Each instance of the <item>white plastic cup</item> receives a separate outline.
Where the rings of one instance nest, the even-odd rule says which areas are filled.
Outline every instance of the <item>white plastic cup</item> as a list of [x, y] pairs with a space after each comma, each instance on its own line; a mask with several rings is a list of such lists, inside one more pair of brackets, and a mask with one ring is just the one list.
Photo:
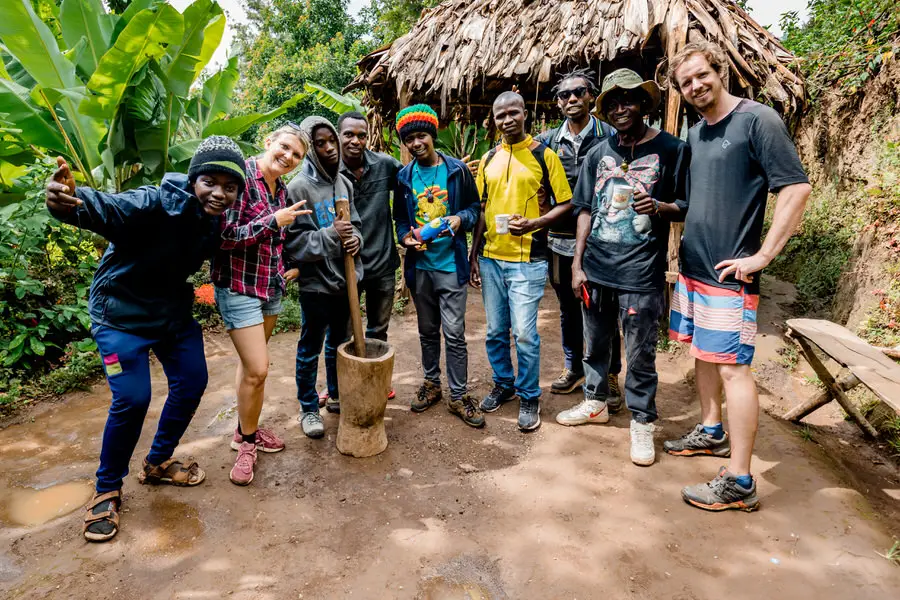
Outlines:
[[632, 186], [625, 184], [617, 184], [613, 187], [612, 194], [612, 204], [631, 204], [634, 196], [634, 189]]
[[495, 230], [498, 235], [504, 235], [509, 234], [509, 226], [510, 214], [499, 214], [495, 216]]

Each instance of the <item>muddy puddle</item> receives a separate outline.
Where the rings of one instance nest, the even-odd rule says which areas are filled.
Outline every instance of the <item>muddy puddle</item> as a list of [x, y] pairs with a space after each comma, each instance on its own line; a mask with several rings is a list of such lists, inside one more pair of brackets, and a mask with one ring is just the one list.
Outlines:
[[141, 518], [142, 523], [137, 525], [135, 534], [138, 548], [142, 553], [158, 555], [177, 554], [191, 550], [202, 536], [205, 528], [198, 511], [194, 506], [162, 495], [158, 495], [151, 500], [149, 509]]
[[73, 481], [49, 486], [40, 489], [17, 487], [9, 488], [3, 493], [4, 499], [0, 508], [0, 523], [6, 525], [31, 527], [40, 525], [84, 507], [92, 496], [93, 486], [89, 481]]

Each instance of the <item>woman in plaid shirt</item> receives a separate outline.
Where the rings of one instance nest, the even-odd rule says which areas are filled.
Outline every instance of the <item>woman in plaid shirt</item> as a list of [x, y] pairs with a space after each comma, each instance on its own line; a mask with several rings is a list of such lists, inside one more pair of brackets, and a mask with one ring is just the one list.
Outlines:
[[257, 427], [262, 407], [269, 360], [267, 344], [282, 308], [281, 301], [286, 281], [297, 277], [297, 269], [285, 272], [281, 256], [283, 237], [282, 228], [293, 222], [298, 215], [310, 213], [301, 209], [305, 200], [286, 207], [286, 188], [281, 177], [296, 168], [308, 150], [308, 140], [296, 127], [289, 125], [276, 130], [265, 141], [265, 153], [246, 161], [247, 178], [244, 193], [224, 214], [221, 246], [213, 263], [212, 275], [217, 305], [240, 358], [236, 379], [237, 390], [238, 424], [230, 444], [239, 453], [229, 478], [237, 485], [248, 485], [252, 480], [258, 452], [278, 452], [284, 449], [284, 442], [270, 430]]

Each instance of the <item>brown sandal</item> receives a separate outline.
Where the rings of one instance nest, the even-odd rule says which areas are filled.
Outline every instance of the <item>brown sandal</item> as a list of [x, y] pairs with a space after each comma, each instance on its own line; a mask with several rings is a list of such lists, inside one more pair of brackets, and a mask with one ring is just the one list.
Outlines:
[[171, 458], [156, 466], [149, 464], [145, 457], [143, 461], [143, 470], [138, 475], [138, 479], [141, 484], [151, 484], [155, 485], [164, 484], [179, 486], [196, 486], [203, 482], [207, 476], [194, 460], [186, 465], [176, 458]]
[[[83, 525], [83, 535], [86, 540], [94, 542], [104, 542], [110, 540], [118, 533], [119, 527], [119, 510], [122, 500], [121, 491], [118, 490], [101, 494], [95, 493], [86, 509]], [[88, 530], [90, 526], [96, 523], [110, 523], [113, 527], [109, 532], [93, 532]], [[110, 502], [108, 510], [97, 513], [93, 513], [94, 509], [106, 502]]]

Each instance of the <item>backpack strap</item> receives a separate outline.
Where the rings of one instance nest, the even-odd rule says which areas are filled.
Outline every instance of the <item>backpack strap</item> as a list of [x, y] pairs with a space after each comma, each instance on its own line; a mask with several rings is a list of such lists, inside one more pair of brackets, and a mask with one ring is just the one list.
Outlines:
[[[500, 148], [499, 145], [492, 148], [487, 154], [483, 160], [479, 168], [481, 172], [485, 172], [486, 168], [497, 152]], [[487, 180], [484, 176], [484, 185], [481, 200], [482, 204], [486, 204], [488, 197], [488, 189]]]
[[550, 181], [549, 172], [543, 155], [549, 146], [535, 139], [529, 148], [533, 156], [540, 166], [542, 174], [541, 185], [547, 195], [546, 198], [552, 207], [555, 199]]

